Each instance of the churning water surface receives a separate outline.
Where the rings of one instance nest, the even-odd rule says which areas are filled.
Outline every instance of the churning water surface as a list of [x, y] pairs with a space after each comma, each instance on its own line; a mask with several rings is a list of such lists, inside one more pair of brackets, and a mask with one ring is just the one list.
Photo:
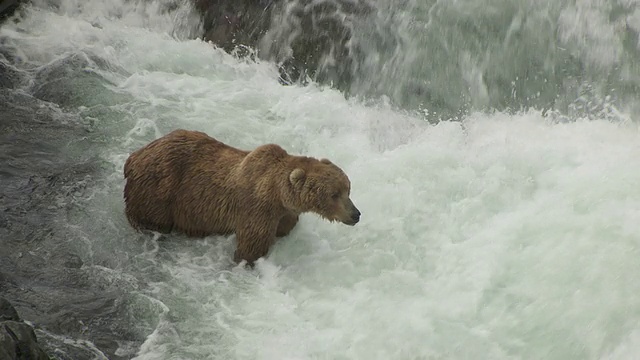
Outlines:
[[[73, 96], [65, 98], [65, 107], [79, 114], [102, 138], [98, 159], [104, 175], [65, 224], [78, 239], [75, 245], [89, 272], [126, 290], [135, 306], [122, 320], [137, 322], [147, 338], [139, 350], [122, 347], [120, 354], [146, 359], [629, 359], [640, 356], [640, 169], [640, 134], [633, 114], [618, 113], [618, 118], [543, 115], [541, 108], [514, 112], [471, 112], [460, 120], [431, 124], [417, 113], [396, 108], [384, 100], [362, 102], [323, 85], [281, 86], [274, 64], [238, 59], [202, 41], [180, 36], [192, 32], [189, 7], [169, 15], [158, 10], [161, 4], [64, 0], [55, 11], [44, 6], [28, 8], [21, 23], [4, 25], [0, 31], [4, 45], [28, 67], [37, 70], [60, 67], [60, 63], [78, 64], [82, 72], [60, 77], [58, 88], [72, 89]], [[352, 199], [364, 215], [356, 227], [328, 223], [309, 213], [252, 271], [233, 265], [234, 236], [190, 240], [176, 235], [156, 237], [134, 233], [124, 219], [122, 165], [131, 151], [176, 128], [198, 129], [234, 146], [248, 149], [267, 142], [278, 143], [292, 153], [329, 158], [344, 169], [352, 181]]]

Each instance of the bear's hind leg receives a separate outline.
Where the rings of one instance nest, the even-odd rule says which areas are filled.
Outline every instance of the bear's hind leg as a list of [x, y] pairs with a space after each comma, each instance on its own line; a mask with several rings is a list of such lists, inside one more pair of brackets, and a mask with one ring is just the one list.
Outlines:
[[184, 233], [187, 237], [194, 238], [203, 238], [207, 236], [212, 235], [209, 232], [201, 230], [193, 229], [177, 229], [181, 232]]
[[282, 237], [288, 235], [290, 232], [296, 225], [300, 216], [292, 214], [287, 214], [280, 219], [276, 233], [276, 237]]
[[[126, 208], [126, 216], [131, 226], [138, 231], [142, 230], [146, 230], [155, 231], [166, 234], [171, 232], [173, 228], [173, 224], [170, 218], [161, 215], [159, 216], [153, 216], [153, 213], [151, 217], [157, 219], [152, 220], [148, 217], [144, 215], [138, 216], [138, 214], [130, 208]], [[158, 220], [160, 221], [153, 221]]]

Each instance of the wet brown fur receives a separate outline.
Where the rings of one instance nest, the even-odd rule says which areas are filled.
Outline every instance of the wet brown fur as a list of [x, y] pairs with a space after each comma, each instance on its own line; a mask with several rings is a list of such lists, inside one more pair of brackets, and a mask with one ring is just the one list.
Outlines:
[[301, 213], [314, 212], [331, 221], [340, 221], [349, 225], [357, 224], [360, 213], [350, 200], [350, 181], [341, 169], [326, 159], [319, 160], [311, 157], [289, 155], [283, 148], [274, 144], [262, 145], [252, 151], [244, 151], [227, 145], [201, 132], [184, 130], [175, 130], [132, 153], [125, 163], [124, 174], [126, 181], [124, 192], [126, 215], [131, 225], [138, 230], [146, 229], [166, 233], [177, 231], [193, 237], [236, 233], [237, 245], [234, 259], [237, 263], [244, 259], [250, 264], [267, 253], [277, 237], [285, 236], [295, 227]]

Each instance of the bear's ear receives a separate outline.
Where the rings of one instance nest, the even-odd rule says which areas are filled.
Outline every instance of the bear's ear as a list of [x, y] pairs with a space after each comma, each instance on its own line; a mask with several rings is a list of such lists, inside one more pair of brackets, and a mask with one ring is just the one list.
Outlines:
[[290, 174], [289, 179], [292, 185], [296, 185], [302, 182], [304, 182], [306, 175], [304, 170], [300, 168], [295, 168]]
[[333, 163], [329, 160], [324, 158], [320, 160], [321, 163], [330, 165], [331, 164]]

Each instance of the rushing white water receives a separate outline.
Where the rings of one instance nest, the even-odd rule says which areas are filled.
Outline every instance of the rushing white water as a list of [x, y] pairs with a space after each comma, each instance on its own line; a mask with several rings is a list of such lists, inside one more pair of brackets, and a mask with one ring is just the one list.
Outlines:
[[[25, 59], [38, 67], [75, 52], [97, 55], [117, 70], [100, 72], [115, 84], [108, 90], [126, 96], [100, 117], [87, 107], [79, 107], [80, 115], [91, 116], [107, 139], [102, 158], [113, 169], [72, 225], [84, 232], [88, 257], [115, 257], [113, 269], [101, 271], [152, 306], [147, 317], [153, 328], [136, 359], [630, 359], [640, 356], [640, 221], [640, 134], [635, 122], [575, 119], [555, 123], [534, 110], [515, 114], [472, 114], [460, 122], [445, 122], [435, 125], [381, 103], [370, 105], [347, 100], [337, 91], [313, 85], [305, 87], [279, 85], [274, 64], [241, 61], [200, 40], [179, 40], [166, 34], [176, 30], [160, 15], [141, 10], [118, 19], [96, 18], [104, 12], [98, 1], [85, 3], [85, 12], [32, 10], [21, 24], [3, 27], [1, 32]], [[313, 215], [305, 215], [295, 230], [251, 271], [232, 265], [234, 236], [189, 240], [173, 235], [161, 241], [134, 233], [125, 221], [122, 202], [122, 167], [129, 152], [177, 127], [201, 130], [229, 144], [248, 149], [267, 142], [279, 143], [290, 152], [328, 158], [343, 167], [352, 182], [352, 199], [362, 212], [362, 221], [354, 227], [328, 223]]]

